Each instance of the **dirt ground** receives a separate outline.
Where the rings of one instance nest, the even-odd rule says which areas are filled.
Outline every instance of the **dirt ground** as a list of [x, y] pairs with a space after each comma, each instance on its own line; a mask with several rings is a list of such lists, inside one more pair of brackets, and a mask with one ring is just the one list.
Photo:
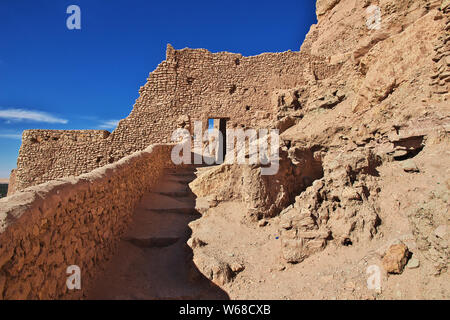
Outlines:
[[[226, 201], [208, 209], [208, 199], [195, 197], [188, 184], [197, 178], [194, 169], [168, 171], [159, 189], [144, 198], [127, 233], [121, 241], [118, 252], [106, 267], [89, 292], [87, 299], [280, 299], [284, 300], [321, 299], [335, 300], [356, 299], [450, 299], [450, 276], [446, 270], [436, 275], [436, 268], [427, 250], [420, 250], [421, 244], [415, 229], [423, 227], [413, 219], [415, 212], [431, 206], [431, 211], [441, 213], [441, 223], [447, 223], [448, 217], [449, 171], [442, 172], [444, 166], [436, 155], [450, 153], [441, 143], [426, 148], [413, 160], [421, 172], [409, 173], [402, 170], [402, 162], [387, 162], [378, 168], [381, 182], [381, 224], [373, 240], [359, 241], [345, 246], [331, 241], [324, 250], [312, 255], [300, 263], [294, 264], [288, 263], [282, 258], [280, 216], [259, 223], [251, 220], [247, 216], [245, 203], [238, 201]], [[389, 246], [396, 241], [403, 241], [411, 252], [410, 259], [419, 260], [418, 267], [409, 262], [401, 274], [388, 274], [383, 270], [382, 257]], [[222, 265], [241, 267], [233, 276], [225, 275], [217, 281], [212, 274], [223, 272]], [[369, 288], [368, 282], [373, 274], [373, 268], [380, 270], [380, 289]], [[200, 240], [201, 245], [193, 246], [191, 242]]]
[[[208, 245], [193, 250], [195, 255], [210, 257], [229, 264], [238, 263], [246, 268], [238, 273], [232, 280], [220, 286], [232, 299], [418, 299], [450, 299], [450, 275], [445, 271], [438, 275], [433, 267], [433, 262], [427, 255], [427, 251], [419, 250], [420, 245], [414, 233], [411, 215], [425, 207], [432, 206], [432, 212], [440, 212], [442, 223], [448, 223], [449, 170], [437, 155], [450, 154], [445, 145], [434, 145], [426, 149], [413, 159], [420, 169], [420, 173], [408, 173], [401, 169], [402, 162], [389, 162], [378, 168], [382, 184], [380, 198], [382, 206], [380, 215], [381, 224], [375, 237], [369, 241], [360, 241], [347, 246], [337, 245], [332, 242], [322, 251], [309, 257], [301, 263], [291, 264], [284, 262], [281, 256], [280, 217], [269, 219], [267, 226], [259, 226], [257, 222], [248, 221], [245, 215], [245, 204], [238, 202], [224, 202], [206, 211], [201, 218], [190, 223], [190, 227], [194, 230], [192, 237], [199, 239]], [[409, 263], [401, 274], [387, 274], [383, 269], [381, 261], [383, 253], [393, 243], [400, 240], [408, 246], [412, 258], [419, 261], [418, 268]], [[381, 272], [381, 290], [369, 290], [367, 282], [371, 275], [370, 266], [377, 266]]]

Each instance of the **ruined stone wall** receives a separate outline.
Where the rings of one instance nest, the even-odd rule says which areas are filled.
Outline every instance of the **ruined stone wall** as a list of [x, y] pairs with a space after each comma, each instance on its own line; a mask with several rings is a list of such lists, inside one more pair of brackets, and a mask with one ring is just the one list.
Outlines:
[[[81, 176], [62, 179], [31, 187], [15, 195], [0, 200], [0, 299], [76, 299], [82, 297], [95, 273], [112, 254], [120, 236], [125, 230], [136, 206], [144, 193], [153, 188], [158, 182], [164, 168], [173, 166], [170, 160], [171, 145], [153, 145], [146, 149], [128, 156], [113, 164], [108, 165]], [[66, 268], [74, 264], [81, 268], [82, 291], [69, 291], [66, 286]]]
[[23, 132], [22, 140], [22, 144], [18, 161], [18, 168], [16, 174], [16, 186], [13, 190], [21, 190], [29, 186], [35, 185], [58, 178], [74, 175], [74, 176], [91, 171], [96, 168], [115, 161], [108, 156], [108, 145], [111, 143], [106, 140], [110, 134], [108, 131], [100, 130], [70, 131], [42, 130], [27, 130]]
[[143, 149], [153, 143], [168, 143], [173, 131], [179, 127], [193, 129], [193, 121], [200, 119], [203, 123], [203, 131], [207, 129], [207, 118], [229, 118], [228, 127], [273, 127], [278, 118], [277, 105], [272, 102], [273, 91], [304, 86], [309, 81], [325, 78], [337, 72], [336, 66], [329, 66], [325, 59], [300, 52], [267, 53], [251, 57], [226, 52], [212, 53], [203, 49], [191, 49], [175, 50], [169, 45], [167, 49], [167, 58], [150, 75], [146, 84], [139, 90], [140, 94], [129, 116], [119, 122], [117, 129], [109, 135], [106, 131], [69, 131], [29, 130], [24, 132], [22, 146], [19, 154], [16, 178], [16, 189], [20, 190], [53, 179], [88, 172], [93, 169], [115, 161], [133, 152]]
[[9, 196], [13, 194], [15, 189], [16, 179], [16, 171], [14, 168], [11, 172], [9, 179], [8, 190], [7, 196]]

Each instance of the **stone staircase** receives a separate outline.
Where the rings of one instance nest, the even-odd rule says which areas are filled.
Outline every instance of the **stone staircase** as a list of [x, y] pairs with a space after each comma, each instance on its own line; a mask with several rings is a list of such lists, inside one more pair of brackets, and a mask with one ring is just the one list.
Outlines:
[[134, 215], [133, 220], [121, 241], [116, 254], [108, 263], [104, 271], [100, 272], [92, 287], [88, 289], [87, 299], [224, 299], [228, 298], [227, 294], [214, 285], [199, 273], [192, 262], [192, 252], [186, 243], [192, 233], [188, 225], [192, 221], [198, 219], [201, 215], [195, 210], [196, 201], [195, 196], [187, 185], [196, 178], [195, 168], [166, 169], [160, 185], [152, 192], [144, 196]]

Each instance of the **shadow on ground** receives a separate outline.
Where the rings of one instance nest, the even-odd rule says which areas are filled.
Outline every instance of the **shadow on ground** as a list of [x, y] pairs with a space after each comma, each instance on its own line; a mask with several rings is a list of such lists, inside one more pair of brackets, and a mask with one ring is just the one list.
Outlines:
[[127, 232], [120, 242], [117, 253], [99, 274], [88, 291], [87, 299], [98, 300], [134, 299], [139, 300], [143, 299], [200, 300], [207, 299], [218, 300], [229, 299], [229, 295], [200, 273], [192, 261], [193, 253], [191, 249], [186, 243], [193, 231], [187, 225], [201, 216], [195, 208], [196, 198], [187, 184], [195, 179], [194, 167], [185, 168], [167, 169], [162, 179], [161, 184], [150, 193], [144, 196], [134, 214], [133, 219]]

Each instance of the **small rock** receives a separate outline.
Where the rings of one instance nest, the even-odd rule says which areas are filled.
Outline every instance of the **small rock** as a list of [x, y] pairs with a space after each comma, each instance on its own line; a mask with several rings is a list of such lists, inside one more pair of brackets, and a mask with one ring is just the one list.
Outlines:
[[246, 267], [242, 264], [237, 262], [235, 262], [230, 265], [231, 270], [235, 273], [238, 273], [244, 270], [245, 268]]
[[437, 227], [434, 232], [434, 235], [442, 239], [444, 239], [445, 236], [447, 232], [447, 226], [445, 225], [441, 225]]
[[394, 154], [393, 152], [393, 156], [394, 158], [398, 157], [402, 157], [407, 155], [408, 153], [408, 151], [406, 150], [401, 149], [399, 150], [395, 150]]
[[420, 261], [416, 258], [412, 258], [408, 261], [407, 266], [407, 268], [410, 269], [414, 269], [419, 267], [420, 265]]
[[355, 289], [355, 285], [354, 283], [350, 281], [350, 282], [345, 283], [345, 285], [344, 285], [346, 290], [350, 291], [354, 291]]
[[345, 187], [341, 194], [341, 198], [348, 200], [356, 200], [360, 201], [361, 199], [361, 197], [359, 193], [353, 188], [349, 187]]
[[271, 273], [275, 271], [282, 271], [286, 270], [286, 266], [285, 266], [282, 264], [278, 264], [274, 266], [269, 269], [270, 274]]
[[215, 284], [220, 286], [225, 284], [231, 282], [235, 274], [231, 269], [230, 265], [223, 261], [207, 255], [199, 251], [194, 256], [194, 263], [197, 268], [211, 280]]
[[259, 221], [258, 225], [259, 227], [263, 227], [267, 225], [268, 223], [268, 221], [264, 219], [263, 219]]
[[385, 254], [382, 261], [384, 269], [389, 273], [397, 274], [401, 274], [407, 262], [409, 254], [408, 248], [405, 244], [401, 243], [402, 244], [397, 244], [391, 245]]
[[414, 161], [411, 160], [407, 160], [403, 162], [402, 167], [405, 172], [419, 172], [419, 170], [417, 166]]
[[188, 240], [188, 245], [190, 245], [192, 249], [193, 248], [203, 247], [207, 245], [207, 243], [202, 240], [198, 238], [195, 237]]

